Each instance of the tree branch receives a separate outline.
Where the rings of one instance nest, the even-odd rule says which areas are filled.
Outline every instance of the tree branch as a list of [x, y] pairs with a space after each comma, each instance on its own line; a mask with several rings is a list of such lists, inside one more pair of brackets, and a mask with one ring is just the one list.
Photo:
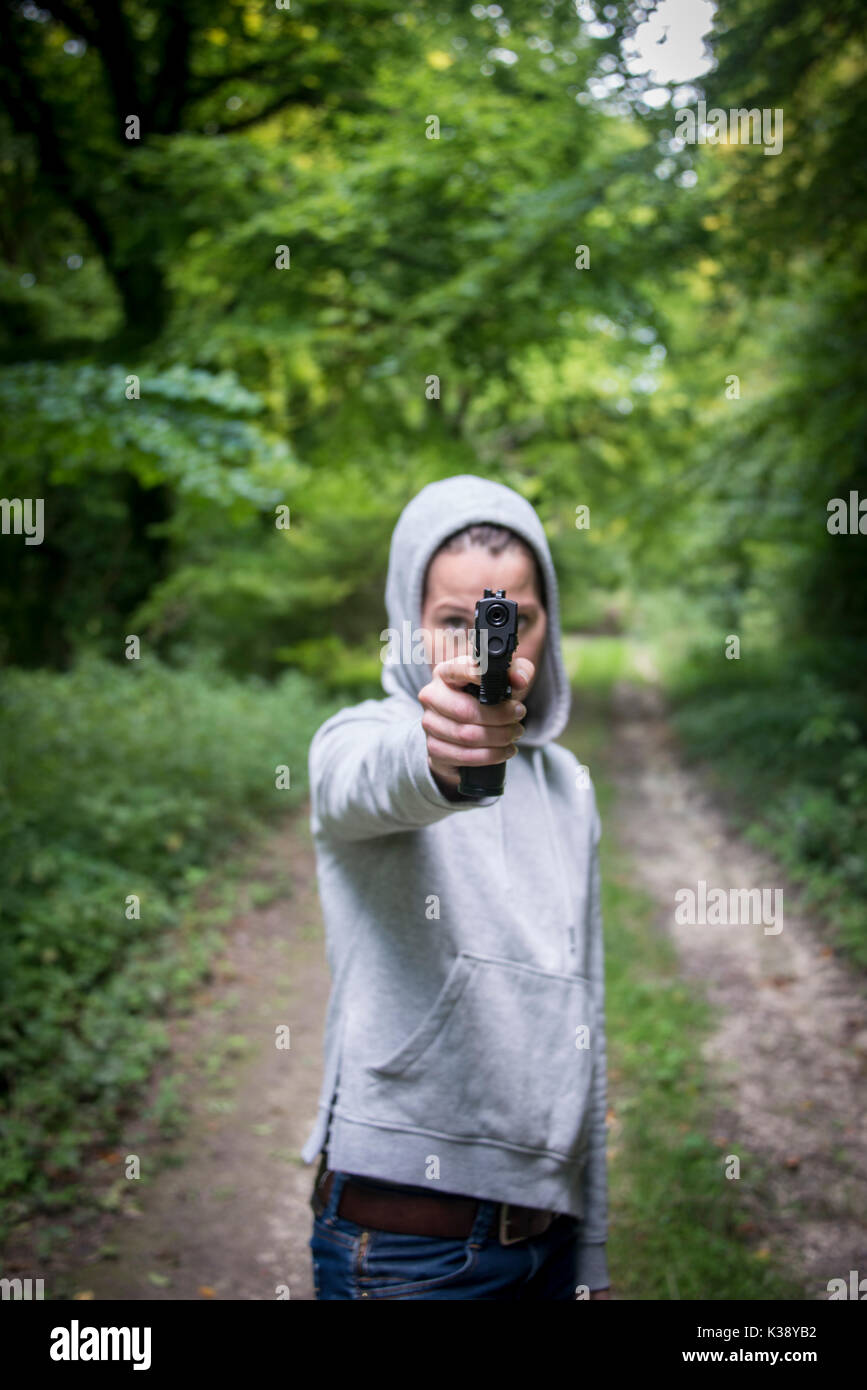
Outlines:
[[135, 42], [120, 0], [112, 0], [100, 9], [100, 23], [95, 35], [94, 42], [102, 56], [105, 75], [108, 83], [120, 129], [128, 115], [136, 114], [143, 118], [150, 114], [150, 104], [146, 100], [139, 78], [140, 66]]
[[281, 61], [280, 55], [272, 55], [267, 58], [260, 59], [235, 70], [204, 76], [198, 80], [193, 78], [188, 85], [187, 98], [188, 102], [197, 101], [215, 92], [225, 83], [231, 81], [240, 81], [261, 74]]
[[190, 60], [193, 26], [188, 14], [183, 6], [178, 4], [164, 13], [164, 22], [161, 26], [160, 43], [161, 57], [158, 89], [151, 102], [151, 121], [154, 129], [165, 135], [179, 131], [182, 113], [189, 100]]
[[220, 126], [215, 133], [220, 134], [231, 134], [254, 125], [269, 118], [292, 104], [314, 106], [321, 105], [325, 94], [321, 92], [312, 90], [308, 92], [293, 92], [280, 96], [266, 106], [258, 113], [227, 126]]
[[109, 260], [113, 249], [113, 241], [108, 225], [92, 202], [80, 194], [76, 175], [64, 149], [51, 106], [43, 97], [32, 75], [15, 34], [15, 21], [4, 6], [0, 4], [0, 32], [4, 50], [12, 55], [12, 63], [2, 63], [6, 81], [0, 83], [0, 99], [6, 107], [14, 128], [22, 134], [31, 135], [35, 140], [39, 156], [42, 174], [55, 193], [84, 223], [104, 260]]

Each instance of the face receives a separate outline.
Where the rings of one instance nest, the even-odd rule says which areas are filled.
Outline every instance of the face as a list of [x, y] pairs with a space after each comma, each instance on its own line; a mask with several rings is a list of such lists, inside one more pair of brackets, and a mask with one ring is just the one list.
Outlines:
[[508, 549], [496, 556], [476, 546], [460, 552], [439, 552], [429, 567], [426, 598], [422, 612], [422, 627], [426, 632], [426, 644], [429, 655], [437, 652], [434, 642], [437, 632], [442, 645], [440, 658], [462, 653], [467, 647], [454, 644], [451, 650], [445, 646], [447, 629], [466, 631], [474, 626], [475, 605], [485, 589], [504, 589], [508, 598], [518, 603], [518, 645], [515, 655], [529, 659], [537, 670], [527, 694], [537, 679], [547, 631], [547, 617], [536, 586], [535, 566], [531, 557], [518, 549]]

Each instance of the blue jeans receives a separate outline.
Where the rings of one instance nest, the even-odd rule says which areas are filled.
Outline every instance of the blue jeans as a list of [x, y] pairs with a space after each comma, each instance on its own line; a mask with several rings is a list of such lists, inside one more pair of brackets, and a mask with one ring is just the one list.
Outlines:
[[451, 1299], [575, 1301], [577, 1250], [581, 1222], [570, 1215], [559, 1215], [543, 1234], [505, 1246], [499, 1244], [497, 1224], [499, 1204], [480, 1200], [472, 1230], [466, 1238], [444, 1238], [367, 1229], [338, 1215], [340, 1196], [347, 1174], [336, 1172], [327, 1206], [315, 1218], [310, 1243], [316, 1300], [398, 1299], [402, 1300]]

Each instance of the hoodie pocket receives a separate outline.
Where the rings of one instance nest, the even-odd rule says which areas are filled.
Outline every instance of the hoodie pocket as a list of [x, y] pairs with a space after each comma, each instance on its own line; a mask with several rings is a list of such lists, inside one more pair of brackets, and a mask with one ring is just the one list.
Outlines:
[[455, 958], [434, 1004], [411, 1035], [385, 1060], [365, 1066], [364, 1116], [370, 1120], [460, 1138], [575, 1156], [581, 1148], [597, 1038], [589, 981], [580, 976], [555, 973], [511, 961], [463, 951]]

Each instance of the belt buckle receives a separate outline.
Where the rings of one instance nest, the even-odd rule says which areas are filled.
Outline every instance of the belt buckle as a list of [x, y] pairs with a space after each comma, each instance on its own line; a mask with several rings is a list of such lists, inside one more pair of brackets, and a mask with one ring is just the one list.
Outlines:
[[[506, 1233], [509, 1221], [510, 1204], [502, 1203], [500, 1207], [499, 1224], [499, 1242], [504, 1245], [510, 1245], [528, 1239], [532, 1236], [542, 1234], [549, 1229], [557, 1214], [550, 1211], [536, 1213], [535, 1215], [544, 1219], [537, 1223], [535, 1217], [530, 1223], [531, 1229], [524, 1235], [509, 1237]], [[537, 1229], [532, 1229], [533, 1225]]]
[[502, 1203], [500, 1206], [499, 1221], [499, 1243], [502, 1245], [509, 1245], [521, 1242], [527, 1238], [524, 1234], [513, 1237], [507, 1237], [506, 1230], [508, 1225], [509, 1219], [508, 1213], [510, 1208], [508, 1203]]

